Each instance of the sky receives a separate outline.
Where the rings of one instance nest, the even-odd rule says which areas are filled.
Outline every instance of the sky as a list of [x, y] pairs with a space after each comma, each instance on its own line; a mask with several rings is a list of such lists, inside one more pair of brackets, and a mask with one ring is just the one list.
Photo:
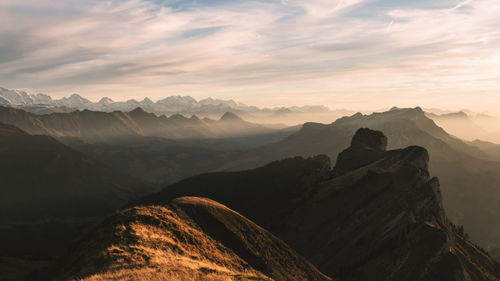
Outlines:
[[438, 107], [445, 109], [467, 109], [494, 112], [500, 107], [500, 5], [497, 0], [418, 0], [291, 0], [271, 1], [215, 0], [211, 1], [127, 0], [104, 1], [90, 0], [0, 0], [0, 86], [59, 97], [76, 93], [95, 101], [104, 96], [117, 100], [150, 98], [155, 100], [174, 95], [189, 95], [198, 99], [209, 97], [231, 99], [258, 106], [286, 106], [318, 103], [329, 107], [362, 110], [398, 106]]

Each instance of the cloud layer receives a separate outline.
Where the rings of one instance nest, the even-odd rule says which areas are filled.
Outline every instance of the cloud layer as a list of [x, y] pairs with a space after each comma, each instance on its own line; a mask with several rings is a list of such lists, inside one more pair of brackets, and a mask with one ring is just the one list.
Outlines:
[[448, 108], [467, 107], [482, 110], [493, 110], [500, 107], [500, 6], [495, 0], [441, 1], [396, 1], [352, 0], [212, 1], [157, 1], [135, 0], [116, 1], [36, 0], [2, 0], [0, 6], [0, 83], [6, 87], [42, 91], [57, 96], [77, 92], [92, 99], [109, 96], [116, 100], [148, 96], [154, 98], [177, 94], [190, 95], [199, 98], [210, 96], [235, 99], [258, 105], [322, 104], [338, 108], [372, 109], [394, 105], [405, 106], [421, 105]]

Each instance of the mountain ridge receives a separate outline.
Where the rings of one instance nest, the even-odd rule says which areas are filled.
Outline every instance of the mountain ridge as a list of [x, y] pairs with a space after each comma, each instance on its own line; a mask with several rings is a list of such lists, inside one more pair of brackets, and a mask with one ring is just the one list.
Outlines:
[[273, 133], [279, 132], [280, 130], [245, 121], [234, 113], [226, 112], [219, 120], [201, 119], [193, 115], [190, 119], [180, 114], [175, 114], [169, 117], [163, 115], [159, 117], [152, 113], [148, 113], [142, 107], [137, 107], [128, 112], [114, 111], [109, 113], [98, 111], [85, 110], [68, 113], [54, 113], [43, 115], [38, 115], [19, 109], [0, 106], [0, 121], [17, 126], [31, 134], [41, 134], [59, 137], [76, 137], [91, 141], [99, 141], [141, 136], [153, 136], [177, 139], [222, 138]]
[[32, 110], [32, 112], [44, 114], [52, 112], [70, 112], [76, 110], [87, 110], [108, 112], [119, 111], [131, 111], [138, 107], [142, 107], [145, 111], [161, 115], [167, 115], [180, 114], [189, 115], [196, 114], [212, 118], [216, 116], [220, 116], [226, 112], [231, 111], [247, 117], [256, 117], [260, 120], [267, 118], [274, 120], [281, 120], [284, 118], [269, 118], [277, 114], [275, 117], [280, 117], [278, 113], [284, 110], [288, 111], [289, 115], [298, 115], [306, 113], [334, 113], [326, 107], [318, 105], [294, 106], [285, 108], [281, 107], [267, 108], [260, 108], [255, 106], [251, 106], [232, 100], [215, 99], [210, 97], [198, 100], [188, 96], [171, 96], [153, 101], [146, 96], [141, 102], [134, 99], [123, 101], [114, 101], [107, 97], [102, 97], [98, 102], [93, 102], [75, 93], [68, 97], [64, 97], [60, 99], [53, 99], [49, 96], [41, 93], [37, 94], [30, 94], [24, 91], [16, 90], [11, 90], [0, 87], [0, 105], [17, 107]]
[[345, 147], [349, 146], [350, 138], [358, 128], [366, 127], [384, 132], [388, 139], [388, 149], [397, 149], [413, 145], [418, 145], [426, 148], [431, 156], [429, 165], [432, 172], [440, 175], [441, 185], [441, 190], [445, 196], [444, 206], [449, 216], [457, 223], [466, 227], [472, 238], [489, 251], [497, 258], [500, 258], [500, 228], [496, 222], [500, 219], [500, 191], [498, 187], [500, 183], [500, 162], [495, 160], [486, 152], [449, 134], [432, 120], [427, 117], [421, 108], [397, 109], [389, 111], [364, 115], [359, 113], [341, 118], [330, 124], [306, 123], [301, 130], [280, 141], [246, 152], [237, 159], [225, 164], [220, 170], [238, 170], [254, 168], [279, 159], [298, 156], [309, 157], [320, 154], [324, 154], [334, 159]]
[[[278, 161], [253, 170], [215, 173], [196, 176], [167, 187], [158, 193], [141, 199], [136, 205], [161, 204], [179, 196], [203, 196], [222, 203], [246, 216], [282, 239], [307, 258], [324, 273], [339, 280], [497, 280], [500, 275], [500, 265], [457, 231], [457, 227], [449, 221], [443, 208], [438, 178], [431, 177], [428, 168], [429, 155], [426, 149], [418, 146], [411, 146], [401, 149], [391, 150], [374, 157], [368, 156], [369, 160], [360, 166], [345, 170], [343, 174], [337, 174], [331, 169], [328, 156], [317, 156], [309, 159], [295, 158]], [[345, 166], [342, 162], [351, 160], [347, 157], [339, 156], [338, 165]], [[373, 134], [372, 140], [381, 137]]]

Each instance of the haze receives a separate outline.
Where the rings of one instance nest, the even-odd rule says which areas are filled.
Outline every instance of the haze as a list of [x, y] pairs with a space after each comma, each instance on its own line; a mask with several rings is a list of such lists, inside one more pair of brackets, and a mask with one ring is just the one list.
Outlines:
[[393, 106], [409, 106], [436, 107], [454, 110], [465, 108], [477, 111], [494, 111], [499, 105], [500, 71], [500, 6], [495, 0], [459, 1], [375, 1], [366, 0], [310, 1], [144, 1], [4, 0], [0, 4], [0, 85], [32, 92], [44, 92], [58, 98], [76, 92], [94, 101], [106, 96], [116, 100], [148, 97], [156, 99], [172, 95], [188, 95], [198, 98], [212, 97], [236, 100], [259, 106], [286, 106], [308, 104], [319, 104], [335, 108], [371, 110]]

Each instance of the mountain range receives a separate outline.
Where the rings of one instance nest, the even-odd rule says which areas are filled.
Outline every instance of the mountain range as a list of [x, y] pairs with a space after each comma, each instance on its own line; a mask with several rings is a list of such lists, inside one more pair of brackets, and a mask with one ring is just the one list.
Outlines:
[[232, 112], [226, 112], [218, 121], [207, 118], [201, 119], [194, 115], [189, 118], [176, 114], [169, 117], [163, 115], [159, 117], [152, 113], [147, 113], [141, 108], [137, 108], [129, 112], [116, 111], [112, 112], [105, 112], [85, 110], [68, 113], [53, 113], [42, 115], [27, 112], [21, 109], [9, 107], [0, 107], [0, 122], [14, 125], [31, 134], [40, 134], [58, 137], [75, 137], [90, 142], [100, 142], [144, 136], [153, 136], [176, 139], [225, 138], [276, 133], [287, 127], [283, 125], [280, 129], [247, 122]]
[[308, 123], [304, 124], [301, 130], [280, 141], [247, 151], [234, 160], [224, 164], [219, 170], [238, 170], [258, 167], [272, 161], [295, 156], [309, 157], [321, 154], [334, 158], [340, 151], [350, 143], [350, 137], [359, 127], [366, 127], [382, 131], [388, 138], [388, 148], [393, 149], [402, 148], [413, 145], [418, 145], [426, 148], [431, 156], [430, 165], [431, 172], [440, 175], [441, 189], [445, 198], [444, 207], [453, 221], [466, 227], [472, 239], [482, 245], [496, 257], [500, 257], [500, 198], [500, 162], [495, 160], [487, 153], [479, 148], [450, 135], [426, 116], [424, 111], [420, 108], [411, 108], [401, 109], [395, 108], [390, 111], [365, 115], [359, 113], [348, 117], [341, 118], [330, 124]]
[[[85, 140], [59, 139], [73, 148], [118, 170], [154, 184], [169, 184], [186, 177], [205, 172], [254, 168], [279, 159], [296, 156], [307, 157], [322, 154], [334, 157], [349, 143], [349, 137], [360, 127], [368, 127], [384, 131], [389, 138], [389, 147], [393, 149], [414, 145], [426, 146], [431, 156], [430, 170], [440, 175], [443, 194], [445, 194], [444, 206], [451, 218], [468, 229], [471, 238], [487, 249], [494, 257], [500, 257], [500, 227], [496, 222], [500, 220], [500, 174], [500, 158], [495, 158], [496, 145], [483, 145], [465, 142], [449, 134], [441, 128], [421, 109], [393, 109], [389, 111], [369, 115], [357, 114], [339, 119], [331, 124], [305, 123], [297, 133], [292, 130], [300, 129], [279, 130], [248, 122], [231, 113], [227, 113], [219, 120], [188, 118], [178, 115], [168, 117], [151, 114], [139, 109], [129, 112], [102, 112], [84, 111], [38, 115], [14, 108], [0, 107], [0, 122], [13, 124], [30, 133], [76, 137]], [[200, 141], [185, 142], [186, 138], [213, 138], [212, 142]], [[236, 145], [234, 139], [257, 144], [251, 145]], [[151, 135], [177, 139], [177, 141], [151, 138]], [[230, 142], [222, 143], [219, 138], [226, 137], [233, 137]]]
[[[117, 280], [133, 277], [139, 280], [197, 280], [368, 280], [499, 280], [500, 266], [477, 243], [468, 226], [452, 224], [443, 205], [452, 194], [441, 191], [439, 180], [430, 176], [429, 167], [446, 160], [432, 161], [433, 154], [440, 158], [446, 154], [466, 160], [477, 159], [472, 163], [481, 171], [485, 164], [477, 161], [484, 152], [448, 135], [417, 109], [399, 109], [368, 116], [359, 114], [339, 120], [329, 125], [307, 124], [298, 132], [278, 142], [249, 150], [258, 156], [250, 162], [245, 151], [221, 162], [214, 160], [213, 165], [221, 168], [233, 159], [233, 164], [254, 163], [266, 159], [261, 153], [267, 151], [266, 157], [277, 157], [268, 149], [301, 150], [298, 140], [305, 140], [312, 128], [323, 129], [312, 136], [309, 143], [317, 149], [336, 148], [342, 138], [325, 132], [345, 133], [361, 123], [384, 127], [390, 132], [389, 139], [382, 132], [369, 129], [355, 129], [346, 149], [338, 151], [333, 169], [328, 156], [320, 155], [308, 158], [297, 157], [280, 160], [255, 169], [233, 172], [219, 172], [190, 177], [153, 194], [154, 188], [93, 158], [73, 150], [50, 136], [33, 136], [11, 125], [0, 124], [1, 170], [5, 185], [2, 189], [2, 255], [43, 258], [56, 258], [47, 268], [33, 271], [29, 280]], [[29, 266], [20, 266], [21, 260], [0, 256], [0, 271], [11, 274], [17, 280], [28, 272]], [[412, 145], [387, 151], [387, 147], [402, 143], [401, 136], [406, 136], [414, 141], [425, 142], [433, 151]], [[470, 194], [485, 203], [482, 210], [493, 207], [479, 194]], [[460, 210], [470, 217], [472, 205], [464, 204]], [[398, 134], [396, 125], [404, 125], [407, 129]], [[40, 268], [35, 259], [31, 268]], [[111, 215], [113, 211], [125, 205], [123, 209]], [[60, 254], [68, 244], [67, 254]], [[490, 196], [494, 202], [495, 194], [492, 189]]]
[[20, 108], [33, 113], [40, 114], [71, 112], [77, 110], [86, 110], [107, 112], [120, 111], [128, 112], [140, 107], [146, 112], [167, 116], [178, 114], [214, 118], [223, 114], [228, 111], [236, 113], [254, 122], [279, 123], [297, 124], [313, 119], [318, 121], [331, 120], [352, 112], [347, 110], [331, 110], [325, 106], [317, 105], [265, 108], [251, 106], [231, 100], [214, 99], [209, 97], [198, 101], [190, 96], [170, 96], [153, 102], [150, 98], [144, 98], [141, 102], [134, 99], [126, 101], [114, 101], [110, 98], [104, 97], [97, 102], [93, 102], [76, 94], [58, 99], [53, 99], [44, 93], [30, 94], [24, 91], [7, 89], [0, 87], [0, 106]]

